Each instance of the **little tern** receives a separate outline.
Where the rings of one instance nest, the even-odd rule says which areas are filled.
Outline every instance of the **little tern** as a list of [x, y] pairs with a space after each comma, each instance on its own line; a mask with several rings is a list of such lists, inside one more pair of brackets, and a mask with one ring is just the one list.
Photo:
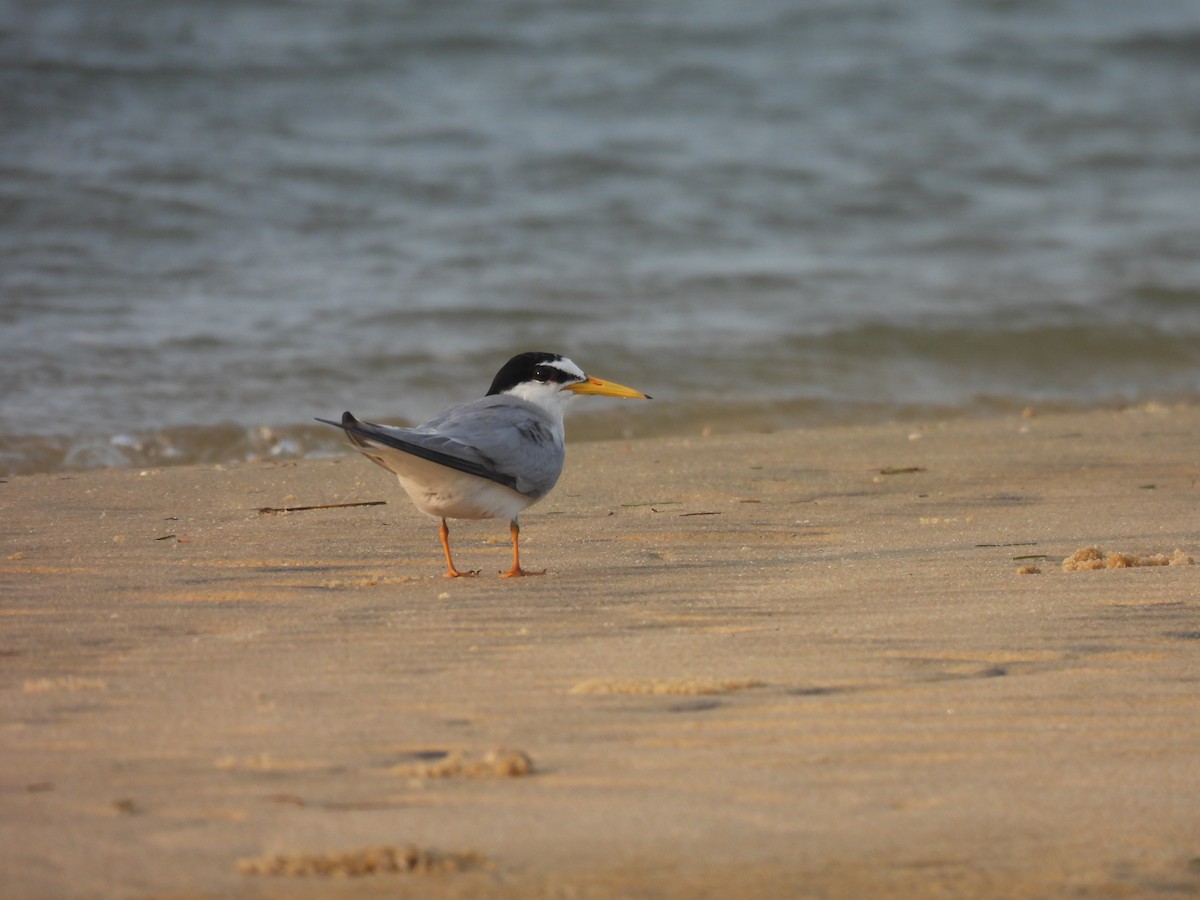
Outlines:
[[513, 553], [512, 567], [500, 577], [544, 574], [523, 569], [520, 564], [518, 514], [548, 494], [559, 478], [565, 458], [563, 414], [570, 399], [585, 394], [650, 400], [647, 394], [622, 385], [587, 376], [579, 366], [560, 354], [527, 351], [512, 358], [499, 370], [484, 398], [452, 407], [419, 427], [403, 428], [362, 422], [346, 411], [340, 422], [317, 420], [343, 429], [354, 446], [372, 461], [398, 476], [399, 482], [418, 509], [441, 520], [440, 535], [449, 578], [476, 574], [457, 570], [451, 557], [447, 519], [509, 518]]

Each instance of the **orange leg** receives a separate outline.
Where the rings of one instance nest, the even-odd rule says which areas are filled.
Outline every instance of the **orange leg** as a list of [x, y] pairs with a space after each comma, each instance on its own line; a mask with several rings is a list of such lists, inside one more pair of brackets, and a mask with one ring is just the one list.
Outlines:
[[449, 530], [445, 518], [442, 518], [439, 532], [444, 551], [447, 564], [447, 569], [446, 578], [471, 577], [478, 573], [472, 571], [464, 572], [458, 571], [454, 565], [449, 544]]
[[544, 570], [540, 571], [525, 570], [520, 566], [519, 557], [519, 527], [518, 523], [515, 519], [510, 522], [510, 531], [512, 536], [513, 550], [513, 564], [510, 570], [500, 574], [503, 578], [514, 577], [519, 577], [529, 575], [540, 575], [545, 574]]

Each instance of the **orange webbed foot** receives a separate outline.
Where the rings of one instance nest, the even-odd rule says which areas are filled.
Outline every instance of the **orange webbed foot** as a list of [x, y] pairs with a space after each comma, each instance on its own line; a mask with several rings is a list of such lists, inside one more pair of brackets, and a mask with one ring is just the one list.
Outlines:
[[538, 576], [546, 574], [545, 570], [527, 570], [515, 565], [514, 567], [507, 571], [500, 573], [499, 577], [504, 578], [531, 576]]

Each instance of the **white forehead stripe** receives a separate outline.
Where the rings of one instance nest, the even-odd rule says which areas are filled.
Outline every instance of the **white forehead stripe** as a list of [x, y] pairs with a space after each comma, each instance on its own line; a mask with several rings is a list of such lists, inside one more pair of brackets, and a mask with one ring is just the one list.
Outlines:
[[564, 357], [557, 360], [551, 361], [543, 364], [554, 367], [570, 375], [579, 381], [586, 380], [586, 376], [582, 369], [570, 359]]

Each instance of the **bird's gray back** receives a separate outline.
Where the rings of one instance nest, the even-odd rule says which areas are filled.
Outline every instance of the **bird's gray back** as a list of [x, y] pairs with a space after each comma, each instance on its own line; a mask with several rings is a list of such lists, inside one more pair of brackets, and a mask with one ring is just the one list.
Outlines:
[[565, 457], [562, 421], [555, 419], [540, 407], [510, 395], [495, 395], [451, 408], [413, 431], [448, 440], [453, 443], [441, 447], [457, 445], [472, 450], [485, 465], [514, 478], [517, 491], [539, 499], [551, 490], [560, 475]]

